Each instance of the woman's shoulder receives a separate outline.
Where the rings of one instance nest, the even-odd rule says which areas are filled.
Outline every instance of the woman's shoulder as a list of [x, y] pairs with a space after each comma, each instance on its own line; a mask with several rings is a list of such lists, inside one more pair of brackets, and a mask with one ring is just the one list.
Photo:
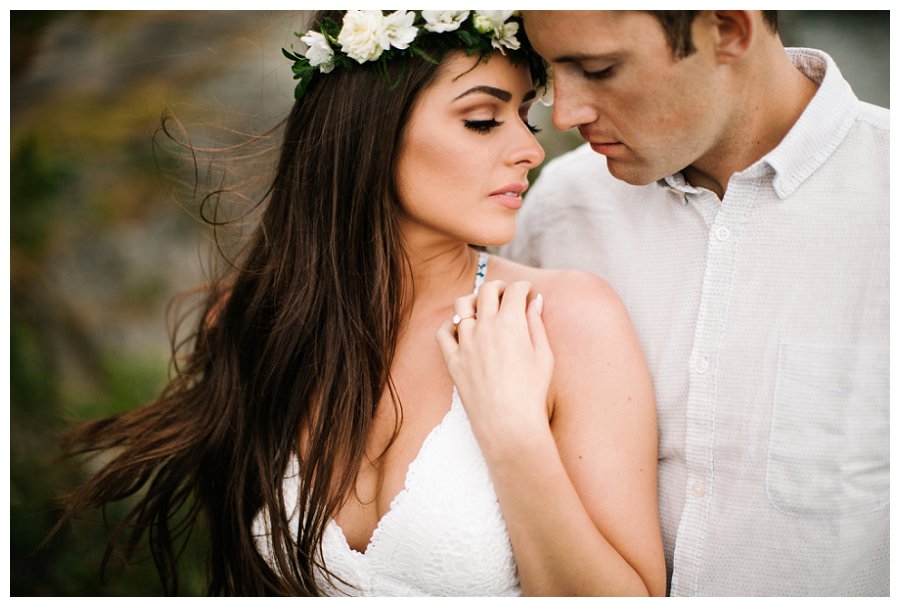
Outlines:
[[575, 312], [580, 310], [597, 312], [608, 307], [617, 308], [621, 307], [621, 300], [609, 283], [600, 276], [582, 270], [537, 268], [523, 265], [501, 257], [493, 256], [491, 262], [494, 273], [489, 270], [488, 279], [499, 279], [507, 282], [526, 281], [532, 284], [532, 291], [535, 295], [539, 293], [544, 297], [545, 304], [564, 312]]
[[548, 336], [555, 349], [560, 348], [579, 353], [583, 356], [596, 356], [599, 352], [608, 348], [616, 349], [633, 338], [633, 327], [626, 309], [619, 296], [608, 282], [601, 277], [591, 273], [578, 270], [537, 268], [526, 266], [498, 257], [492, 257], [494, 272], [489, 269], [487, 279], [499, 279], [506, 282], [527, 281], [532, 284], [532, 297], [540, 293], [544, 301], [542, 317]]
[[497, 275], [493, 277], [488, 273], [489, 280], [495, 278], [509, 282], [523, 280], [532, 283], [532, 294], [542, 294], [544, 302], [541, 316], [555, 359], [552, 389], [554, 403], [574, 402], [589, 407], [595, 406], [576, 395], [579, 391], [590, 394], [599, 389], [606, 390], [623, 382], [633, 386], [644, 385], [649, 382], [644, 359], [635, 330], [623, 302], [609, 283], [600, 276], [578, 270], [537, 269], [501, 260], [497, 262]]

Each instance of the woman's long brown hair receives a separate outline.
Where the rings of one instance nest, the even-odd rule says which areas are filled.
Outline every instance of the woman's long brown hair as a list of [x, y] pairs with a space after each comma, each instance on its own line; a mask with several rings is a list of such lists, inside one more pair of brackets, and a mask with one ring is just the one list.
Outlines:
[[[389, 373], [402, 317], [403, 277], [409, 274], [399, 231], [394, 169], [412, 106], [434, 73], [434, 65], [416, 57], [386, 76], [371, 69], [338, 70], [313, 82], [287, 118], [275, 178], [262, 200], [265, 207], [239, 262], [210, 286], [190, 340], [191, 350], [159, 398], [139, 409], [84, 424], [70, 434], [70, 450], [79, 454], [112, 453], [108, 463], [66, 497], [65, 522], [81, 511], [132, 497], [136, 502], [116, 529], [127, 557], [146, 539], [167, 593], [178, 593], [178, 556], [190, 533], [199, 527], [208, 551], [210, 595], [320, 595], [315, 573], [324, 569], [320, 545], [326, 526], [354, 486], [377, 404], [390, 385]], [[294, 504], [283, 503], [282, 478], [292, 457], [300, 459], [299, 529], [291, 530], [288, 523]], [[272, 551], [270, 562], [260, 555], [251, 530], [255, 515], [265, 512]], [[305, 449], [297, 449], [303, 431]]]

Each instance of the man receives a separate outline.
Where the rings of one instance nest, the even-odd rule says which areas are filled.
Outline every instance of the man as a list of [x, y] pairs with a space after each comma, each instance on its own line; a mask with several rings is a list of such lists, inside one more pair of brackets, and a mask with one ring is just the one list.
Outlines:
[[561, 129], [577, 128], [588, 144], [547, 165], [521, 210], [519, 234], [505, 253], [520, 261], [546, 267], [577, 267], [603, 276], [617, 290], [632, 315], [654, 379], [660, 427], [659, 500], [671, 595], [887, 595], [889, 591], [889, 267], [889, 111], [859, 102], [829, 56], [810, 49], [783, 49], [774, 13], [754, 11], [526, 11], [525, 30], [536, 49], [551, 63], [554, 80], [554, 123]]

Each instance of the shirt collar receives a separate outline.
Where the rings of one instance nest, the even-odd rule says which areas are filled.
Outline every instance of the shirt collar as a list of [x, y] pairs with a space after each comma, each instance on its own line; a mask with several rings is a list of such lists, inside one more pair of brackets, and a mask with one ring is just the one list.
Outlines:
[[794, 65], [813, 81], [819, 84], [818, 90], [797, 121], [779, 145], [758, 162], [767, 162], [776, 172], [772, 185], [781, 200], [791, 194], [830, 157], [849, 132], [858, 114], [860, 103], [830, 56], [820, 50], [792, 48], [786, 50]]
[[661, 179], [657, 180], [656, 184], [660, 187], [668, 190], [675, 195], [675, 199], [685, 205], [688, 203], [687, 194], [695, 194], [701, 191], [692, 185], [686, 180], [681, 172], [679, 172]]
[[[797, 121], [780, 143], [764, 157], [740, 173], [745, 175], [758, 174], [768, 171], [770, 166], [774, 172], [773, 187], [780, 200], [791, 194], [828, 159], [848, 133], [858, 113], [859, 102], [852, 90], [829, 55], [816, 49], [796, 48], [786, 48], [786, 52], [794, 65], [808, 77], [819, 85], [818, 90]], [[696, 192], [680, 172], [657, 181], [658, 186], [688, 194]]]

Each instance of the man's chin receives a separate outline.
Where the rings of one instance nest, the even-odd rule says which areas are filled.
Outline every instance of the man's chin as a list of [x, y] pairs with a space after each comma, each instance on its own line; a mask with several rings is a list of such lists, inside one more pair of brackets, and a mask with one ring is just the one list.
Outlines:
[[616, 160], [606, 157], [608, 171], [614, 177], [631, 185], [640, 186], [646, 185], [654, 183], [664, 176], [657, 176], [646, 169], [632, 163], [628, 163]]

